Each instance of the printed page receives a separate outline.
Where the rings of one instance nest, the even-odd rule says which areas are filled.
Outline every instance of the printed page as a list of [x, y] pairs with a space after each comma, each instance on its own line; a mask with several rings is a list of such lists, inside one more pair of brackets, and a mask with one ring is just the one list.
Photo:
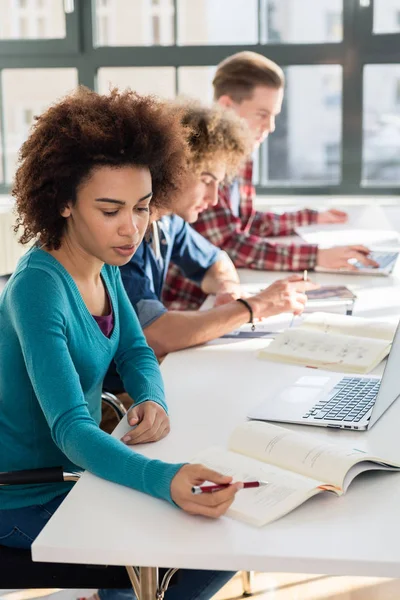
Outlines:
[[268, 465], [248, 457], [218, 448], [210, 448], [197, 455], [192, 462], [201, 463], [224, 474], [232, 476], [235, 481], [242, 481], [261, 480], [269, 484], [258, 488], [241, 490], [237, 494], [232, 506], [228, 510], [227, 515], [255, 526], [262, 526], [277, 519], [291, 511], [312, 496], [321, 491], [318, 486], [322, 483], [309, 479], [298, 474], [289, 472], [272, 465]]
[[344, 487], [344, 481], [349, 470], [358, 463], [372, 460], [386, 462], [368, 454], [364, 451], [356, 448], [346, 448], [327, 443], [323, 443], [310, 436], [267, 423], [258, 421], [249, 421], [235, 429], [229, 440], [229, 450], [302, 475], [317, 480], [319, 485], [323, 483], [333, 485], [340, 492]]
[[390, 351], [390, 342], [383, 340], [368, 338], [358, 338], [336, 334], [326, 334], [316, 330], [297, 328], [287, 330], [280, 334], [264, 349], [259, 352], [259, 358], [319, 368], [340, 372], [366, 373], [372, 370]]
[[397, 324], [385, 322], [381, 322], [359, 317], [341, 315], [322, 312], [316, 312], [306, 317], [299, 328], [304, 329], [313, 329], [327, 333], [341, 334], [365, 338], [382, 339], [392, 342], [396, 331]]

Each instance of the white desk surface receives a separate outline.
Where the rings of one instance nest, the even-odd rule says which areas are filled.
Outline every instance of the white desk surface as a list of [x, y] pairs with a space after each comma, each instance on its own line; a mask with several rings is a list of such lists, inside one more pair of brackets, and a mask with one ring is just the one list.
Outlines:
[[[287, 516], [263, 528], [255, 528], [225, 517], [216, 521], [188, 515], [169, 504], [85, 473], [33, 545], [33, 560], [79, 563], [216, 569], [301, 572], [332, 574], [400, 577], [400, 475], [391, 473], [364, 474], [353, 482], [347, 494], [340, 498], [325, 493], [313, 498]], [[189, 460], [201, 450], [216, 443], [225, 447], [230, 431], [245, 418], [248, 408], [261, 401], [267, 390], [284, 378], [288, 381], [298, 376], [299, 368], [256, 360], [256, 350], [266, 344], [264, 339], [242, 341], [230, 340], [171, 354], [162, 365], [170, 411], [172, 430], [168, 437], [156, 444], [135, 447], [148, 456], [174, 462]], [[348, 284], [358, 293], [355, 315], [395, 319], [400, 315], [400, 276], [386, 278], [321, 275], [316, 277], [320, 283]], [[347, 445], [355, 444], [373, 453], [400, 461], [400, 401], [397, 401], [369, 432], [353, 432], [300, 427], [312, 435]], [[266, 283], [277, 275], [245, 271], [240, 274], [244, 282]], [[128, 428], [123, 421], [116, 432], [121, 436]]]

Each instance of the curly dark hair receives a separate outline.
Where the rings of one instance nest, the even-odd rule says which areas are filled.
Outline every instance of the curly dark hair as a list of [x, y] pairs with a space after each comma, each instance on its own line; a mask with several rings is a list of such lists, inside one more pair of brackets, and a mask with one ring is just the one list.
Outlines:
[[181, 115], [165, 109], [165, 103], [151, 96], [141, 96], [129, 90], [121, 92], [114, 88], [108, 95], [100, 95], [84, 87], [80, 87], [37, 117], [30, 134], [19, 153], [19, 163], [12, 192], [16, 200], [17, 221], [14, 229], [17, 234], [20, 227], [24, 230], [19, 240], [23, 245], [35, 238], [49, 249], [59, 249], [66, 223], [61, 213], [68, 203], [76, 203], [77, 188], [90, 176], [93, 169], [103, 166], [121, 167], [131, 165], [148, 167], [151, 173], [153, 194], [152, 205], [158, 208], [170, 203], [171, 199], [180, 188], [180, 183], [187, 169], [188, 160], [187, 131], [181, 120]]
[[192, 172], [200, 173], [205, 168], [216, 162], [222, 162], [226, 169], [227, 180], [233, 177], [237, 174], [242, 163], [251, 155], [252, 147], [251, 135], [247, 124], [232, 111], [224, 109], [217, 105], [208, 108], [195, 100], [180, 97], [175, 103], [177, 110], [182, 112], [182, 123], [187, 129], [187, 139], [190, 151], [189, 166]]

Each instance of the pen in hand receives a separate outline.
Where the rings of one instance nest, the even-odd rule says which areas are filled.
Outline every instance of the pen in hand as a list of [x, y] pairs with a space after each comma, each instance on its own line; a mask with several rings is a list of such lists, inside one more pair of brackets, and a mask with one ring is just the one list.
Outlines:
[[[308, 272], [309, 271], [305, 270], [303, 272], [303, 281], [306, 282], [308, 281]], [[295, 318], [298, 315], [293, 314], [289, 327], [290, 329], [293, 326]]]
[[[192, 493], [196, 495], [204, 493], [211, 493], [219, 491], [224, 489], [232, 485], [234, 483], [230, 483], [226, 484], [209, 485], [197, 486], [192, 486]], [[243, 489], [255, 488], [263, 486], [268, 485], [269, 482], [261, 481], [250, 481], [246, 482], [243, 482]]]

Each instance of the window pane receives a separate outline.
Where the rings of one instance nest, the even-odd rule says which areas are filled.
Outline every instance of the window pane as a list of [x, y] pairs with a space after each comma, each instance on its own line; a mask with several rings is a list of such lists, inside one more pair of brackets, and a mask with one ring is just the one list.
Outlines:
[[73, 69], [7, 69], [2, 72], [4, 111], [6, 162], [6, 182], [11, 182], [15, 171], [18, 150], [26, 138], [34, 116], [42, 113], [48, 106], [59, 98], [75, 88], [77, 84], [77, 71]]
[[217, 67], [180, 67], [178, 70], [178, 90], [179, 94], [196, 98], [205, 104], [211, 104], [213, 100], [213, 89], [212, 82]]
[[175, 95], [175, 69], [172, 67], [138, 67], [116, 68], [101, 68], [98, 72], [98, 92], [107, 94], [111, 87], [118, 87], [121, 89], [129, 88], [136, 91], [141, 94], [155, 94], [162, 97], [173, 98]]
[[[66, 37], [66, 27], [63, 0], [26, 0], [17, 2], [14, 0], [0, 0], [0, 39], [57, 39]], [[8, 18], [3, 18], [5, 14]]]
[[342, 17], [342, 0], [262, 0], [262, 30], [261, 35], [263, 43], [307, 43], [340, 42], [343, 36]]
[[325, 65], [321, 66], [293, 66], [285, 69], [286, 80], [285, 95], [281, 114], [276, 121], [276, 131], [268, 137], [268, 142], [262, 150], [265, 178], [263, 183], [278, 184], [305, 184], [336, 183], [340, 181], [341, 142], [342, 68], [338, 65]]
[[367, 183], [400, 183], [400, 65], [367, 65], [364, 70], [364, 96], [363, 119], [363, 181]]
[[254, 44], [258, 42], [258, 25], [257, 0], [208, 0], [178, 0], [178, 44], [183, 45], [212, 45], [235, 44]]
[[393, 33], [400, 32], [400, 0], [374, 0], [373, 32], [377, 34], [386, 33]]
[[100, 46], [135, 46], [170, 45], [174, 44], [174, 0], [160, 0], [156, 2], [149, 0], [107, 0], [96, 0], [95, 4], [96, 18], [96, 36], [95, 45]]

